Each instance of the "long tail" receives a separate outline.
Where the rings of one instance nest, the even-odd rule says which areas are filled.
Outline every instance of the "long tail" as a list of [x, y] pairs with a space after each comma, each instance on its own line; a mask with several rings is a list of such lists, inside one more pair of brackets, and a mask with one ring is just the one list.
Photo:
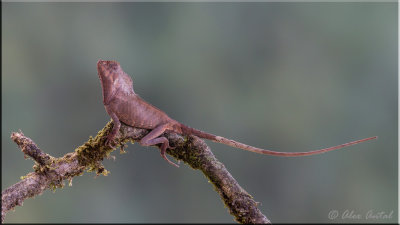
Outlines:
[[215, 142], [224, 144], [232, 147], [241, 149], [261, 154], [287, 157], [304, 156], [318, 154], [338, 149], [345, 147], [363, 142], [377, 138], [377, 136], [367, 138], [350, 142], [343, 144], [327, 148], [316, 150], [304, 152], [280, 152], [269, 150], [258, 148], [248, 145], [232, 140], [222, 137], [211, 134], [195, 129], [188, 127], [184, 125], [181, 125], [182, 133], [187, 135], [192, 134], [199, 137], [211, 140]]

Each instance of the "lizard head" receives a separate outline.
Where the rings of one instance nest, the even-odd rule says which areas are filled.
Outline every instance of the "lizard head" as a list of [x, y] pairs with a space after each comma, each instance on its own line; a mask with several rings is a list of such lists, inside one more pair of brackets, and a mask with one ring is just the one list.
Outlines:
[[99, 76], [101, 82], [103, 93], [103, 102], [106, 104], [110, 102], [117, 92], [123, 94], [134, 94], [133, 87], [133, 83], [129, 75], [125, 73], [122, 69], [120, 65], [117, 61], [111, 61], [99, 60], [97, 63], [98, 76]]

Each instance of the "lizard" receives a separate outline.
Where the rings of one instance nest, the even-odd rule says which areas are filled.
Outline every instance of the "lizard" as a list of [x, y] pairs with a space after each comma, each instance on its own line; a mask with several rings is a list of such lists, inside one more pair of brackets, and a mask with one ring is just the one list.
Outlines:
[[263, 149], [244, 144], [234, 140], [204, 132], [187, 126], [169, 117], [166, 113], [154, 106], [144, 100], [135, 93], [133, 87], [133, 82], [130, 76], [122, 70], [120, 64], [116, 61], [98, 60], [97, 65], [98, 74], [102, 87], [103, 101], [106, 111], [112, 119], [114, 124], [112, 129], [106, 138], [105, 144], [110, 147], [113, 147], [115, 138], [120, 128], [122, 122], [132, 127], [152, 130], [138, 142], [143, 146], [149, 146], [161, 144], [160, 149], [161, 156], [172, 165], [179, 167], [178, 165], [171, 161], [166, 156], [166, 150], [170, 148], [168, 139], [160, 135], [168, 131], [183, 135], [194, 135], [198, 137], [227, 145], [233, 147], [261, 154], [290, 157], [299, 156], [305, 156], [323, 153], [378, 138], [376, 136], [362, 139], [331, 147], [317, 150], [302, 152], [280, 152]]

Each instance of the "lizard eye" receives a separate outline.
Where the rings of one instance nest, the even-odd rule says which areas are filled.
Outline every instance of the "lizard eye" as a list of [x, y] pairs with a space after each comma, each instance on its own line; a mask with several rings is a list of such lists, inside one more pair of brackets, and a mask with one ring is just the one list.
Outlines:
[[117, 70], [118, 68], [118, 66], [115, 62], [111, 61], [111, 63], [110, 61], [108, 65], [109, 67], [109, 68], [113, 70]]
[[100, 66], [106, 69], [107, 70], [118, 70], [119, 64], [118, 62], [114, 61], [99, 60], [98, 62], [98, 66]]

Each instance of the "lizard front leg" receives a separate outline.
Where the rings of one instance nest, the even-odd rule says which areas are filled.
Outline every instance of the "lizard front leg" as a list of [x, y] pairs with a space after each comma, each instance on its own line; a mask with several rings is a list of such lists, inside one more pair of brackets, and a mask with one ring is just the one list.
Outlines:
[[169, 125], [167, 124], [162, 124], [164, 125], [160, 125], [155, 128], [148, 134], [140, 140], [140, 144], [144, 146], [148, 146], [160, 144], [161, 142], [161, 148], [160, 152], [162, 157], [171, 164], [177, 167], [179, 167], [179, 166], [171, 161], [167, 158], [165, 153], [167, 148], [170, 148], [168, 139], [164, 137], [159, 137], [160, 135], [164, 133], [167, 128], [168, 130]]
[[114, 112], [107, 110], [107, 111], [111, 117], [113, 121], [114, 125], [112, 131], [108, 134], [107, 139], [105, 143], [105, 145], [110, 146], [108, 147], [114, 148], [115, 143], [114, 140], [116, 135], [120, 128], [121, 124], [118, 118]]

